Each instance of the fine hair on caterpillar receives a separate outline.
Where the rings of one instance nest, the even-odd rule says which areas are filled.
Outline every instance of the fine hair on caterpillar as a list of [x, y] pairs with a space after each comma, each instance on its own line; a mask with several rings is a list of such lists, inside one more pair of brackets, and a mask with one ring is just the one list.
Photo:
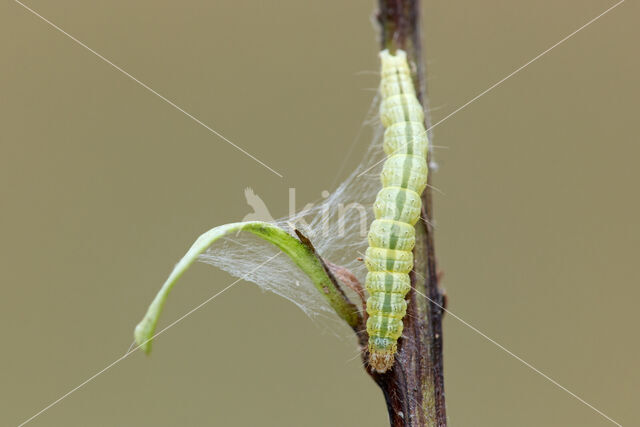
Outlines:
[[394, 55], [385, 50], [380, 53], [381, 63], [381, 93], [380, 118], [385, 129], [383, 148], [387, 155], [381, 175], [382, 189], [378, 192], [374, 205], [375, 219], [371, 225], [368, 237], [369, 246], [365, 254], [365, 262], [368, 271], [365, 282], [369, 297], [366, 304], [369, 317], [367, 321], [369, 364], [377, 372], [384, 373], [393, 366], [398, 340], [402, 335], [404, 318], [407, 307], [405, 297], [411, 287], [409, 274], [413, 268], [413, 248], [415, 244], [415, 223], [419, 220], [421, 209], [421, 195], [427, 183], [428, 170], [427, 161], [428, 141], [427, 132], [424, 126], [424, 111], [417, 98], [405, 52], [399, 49]]

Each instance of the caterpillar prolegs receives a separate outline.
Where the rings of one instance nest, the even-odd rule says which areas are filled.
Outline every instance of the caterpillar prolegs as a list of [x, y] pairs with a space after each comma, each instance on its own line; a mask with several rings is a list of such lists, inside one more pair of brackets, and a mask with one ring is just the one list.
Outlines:
[[393, 366], [398, 341], [402, 333], [407, 304], [405, 297], [411, 287], [409, 273], [413, 267], [413, 249], [415, 242], [415, 224], [419, 218], [421, 210], [421, 195], [427, 183], [427, 159], [428, 140], [424, 125], [424, 111], [417, 98], [405, 52], [398, 49], [394, 56], [385, 50], [380, 53], [381, 63], [381, 96], [380, 117], [384, 128], [384, 151], [388, 157], [384, 164], [381, 176], [382, 188], [377, 195], [373, 208], [375, 217], [368, 235], [369, 246], [366, 252], [365, 261], [368, 271], [365, 284], [369, 294], [367, 302], [367, 330], [369, 337], [369, 363], [377, 372], [385, 372]]

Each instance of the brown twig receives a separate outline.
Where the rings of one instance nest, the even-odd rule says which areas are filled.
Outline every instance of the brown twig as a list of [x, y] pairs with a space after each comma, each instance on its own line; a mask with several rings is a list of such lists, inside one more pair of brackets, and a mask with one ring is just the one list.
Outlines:
[[[413, 426], [446, 427], [447, 423], [444, 390], [442, 354], [442, 320], [445, 297], [438, 284], [441, 273], [437, 270], [431, 217], [433, 209], [431, 187], [427, 186], [422, 196], [423, 206], [420, 222], [416, 225], [416, 244], [414, 250], [414, 269], [410, 274], [412, 289], [407, 296], [408, 306], [404, 322], [403, 338], [399, 340], [395, 363], [392, 369], [383, 374], [376, 373], [368, 366], [367, 339], [364, 323], [366, 314], [357, 318], [358, 325], [352, 325], [361, 348], [361, 355], [367, 371], [381, 389], [386, 400], [391, 426], [398, 427]], [[427, 111], [426, 91], [420, 41], [419, 0], [379, 0], [378, 22], [381, 28], [381, 48], [391, 50], [404, 49], [412, 68], [414, 81], [420, 101]], [[340, 289], [334, 273], [338, 272], [342, 282], [351, 287], [362, 297], [362, 285], [356, 280], [351, 284], [348, 270], [321, 260], [335, 288]], [[296, 229], [299, 238], [315, 252], [311, 242]], [[429, 115], [425, 114], [425, 126], [430, 127]], [[352, 304], [344, 293], [342, 294], [346, 302]], [[428, 183], [432, 182], [430, 169]]]
[[[443, 294], [439, 288], [432, 226], [430, 226], [433, 208], [430, 187], [427, 187], [422, 195], [423, 203], [422, 219], [416, 227], [416, 245], [414, 251], [414, 270], [411, 274], [412, 291], [407, 296], [409, 302], [404, 324], [404, 330], [393, 369], [384, 374], [378, 374], [366, 369], [382, 390], [385, 397], [392, 426], [434, 426], [443, 427], [447, 425], [445, 401], [442, 356], [442, 336]], [[381, 27], [381, 48], [392, 50], [405, 49], [414, 73], [414, 81], [420, 101], [426, 109], [424, 70], [421, 53], [419, 17], [419, 0], [379, 0], [378, 21]], [[427, 129], [430, 123], [427, 115], [426, 123]], [[428, 182], [432, 183], [430, 170]], [[363, 361], [367, 356], [363, 351]]]

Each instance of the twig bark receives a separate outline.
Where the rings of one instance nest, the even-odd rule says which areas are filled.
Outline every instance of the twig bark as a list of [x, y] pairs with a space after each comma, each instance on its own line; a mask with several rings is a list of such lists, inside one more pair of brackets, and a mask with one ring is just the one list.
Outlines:
[[[437, 271], [432, 224], [431, 220], [433, 210], [431, 189], [428, 185], [422, 196], [423, 207], [420, 221], [416, 226], [416, 244], [414, 250], [414, 268], [410, 275], [412, 288], [407, 297], [409, 303], [404, 321], [403, 339], [399, 340], [395, 364], [391, 370], [383, 374], [375, 373], [368, 365], [366, 315], [357, 317], [356, 322], [350, 324], [357, 336], [366, 370], [382, 390], [387, 406], [391, 427], [415, 427], [419, 426], [442, 427], [447, 426], [442, 357], [442, 320], [445, 297], [438, 284], [439, 275]], [[391, 50], [402, 49], [407, 52], [420, 102], [428, 110], [420, 39], [419, 0], [379, 0], [378, 22], [381, 28], [381, 48]], [[339, 289], [334, 273], [338, 273], [340, 281], [351, 287], [360, 295], [362, 288], [353, 275], [347, 276], [340, 274], [340, 267], [321, 259], [334, 286]], [[297, 231], [300, 240], [313, 250], [311, 242]], [[425, 114], [425, 124], [428, 130], [430, 124], [429, 115]], [[355, 307], [343, 292], [345, 304]], [[432, 182], [430, 168], [428, 182]]]
[[[399, 349], [393, 369], [384, 374], [377, 374], [368, 369], [369, 373], [382, 390], [385, 397], [392, 426], [434, 426], [443, 427], [447, 425], [444, 389], [442, 354], [442, 323], [444, 296], [439, 287], [432, 226], [430, 220], [433, 210], [431, 190], [428, 186], [422, 196], [423, 203], [422, 220], [416, 225], [416, 245], [414, 251], [414, 270], [411, 274], [412, 290], [408, 295], [408, 308], [404, 323], [403, 339], [399, 340]], [[378, 22], [381, 28], [381, 48], [392, 50], [405, 49], [414, 73], [414, 81], [420, 101], [426, 107], [424, 69], [421, 52], [420, 13], [419, 0], [379, 0]], [[426, 126], [430, 125], [427, 113]], [[429, 171], [429, 182], [431, 183], [431, 171]], [[366, 355], [364, 350], [363, 358], [366, 362]]]

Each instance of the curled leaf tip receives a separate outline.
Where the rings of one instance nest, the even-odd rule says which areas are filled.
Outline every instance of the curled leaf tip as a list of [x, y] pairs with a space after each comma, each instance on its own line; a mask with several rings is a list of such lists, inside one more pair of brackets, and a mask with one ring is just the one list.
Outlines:
[[353, 315], [358, 312], [355, 307], [335, 285], [329, 276], [322, 262], [308, 245], [298, 240], [282, 229], [271, 223], [255, 221], [228, 224], [216, 227], [201, 235], [177, 264], [150, 305], [145, 315], [135, 328], [134, 333], [136, 344], [147, 354], [151, 353], [152, 342], [159, 317], [168, 296], [173, 286], [186, 270], [210, 245], [223, 236], [233, 232], [248, 231], [274, 245], [287, 255], [311, 280], [317, 289], [323, 293], [338, 315], [353, 327], [357, 322]]
[[145, 316], [142, 321], [137, 324], [134, 331], [134, 336], [136, 344], [141, 349], [147, 354], [151, 354], [153, 332], [155, 328], [148, 316]]

